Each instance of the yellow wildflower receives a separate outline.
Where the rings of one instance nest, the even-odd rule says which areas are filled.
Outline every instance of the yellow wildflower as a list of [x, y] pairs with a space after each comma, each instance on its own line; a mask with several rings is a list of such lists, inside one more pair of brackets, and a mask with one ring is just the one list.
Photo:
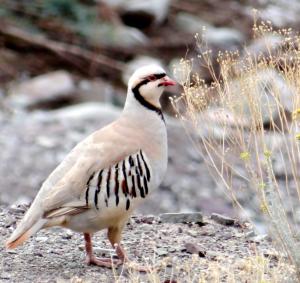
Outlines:
[[295, 120], [299, 118], [300, 114], [300, 108], [299, 108], [295, 110], [294, 110], [292, 114], [292, 119]]
[[268, 206], [266, 202], [265, 201], [261, 203], [260, 208], [261, 212], [263, 213], [267, 213], [268, 211]]
[[264, 156], [267, 158], [270, 158], [272, 153], [270, 150], [265, 150], [264, 152]]
[[250, 153], [248, 152], [241, 152], [240, 154], [240, 158], [245, 161], [249, 160], [250, 158]]

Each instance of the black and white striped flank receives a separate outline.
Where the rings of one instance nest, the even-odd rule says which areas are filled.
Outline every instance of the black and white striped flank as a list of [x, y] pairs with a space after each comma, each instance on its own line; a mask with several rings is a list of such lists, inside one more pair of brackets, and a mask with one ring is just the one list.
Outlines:
[[149, 192], [149, 184], [152, 176], [149, 162], [144, 152], [141, 150], [135, 154], [130, 155], [123, 160], [112, 166], [93, 173], [87, 181], [85, 193], [85, 201], [87, 206], [92, 207], [100, 211], [102, 207], [106, 207], [123, 205], [125, 210], [130, 210], [131, 202], [138, 198], [145, 198]]

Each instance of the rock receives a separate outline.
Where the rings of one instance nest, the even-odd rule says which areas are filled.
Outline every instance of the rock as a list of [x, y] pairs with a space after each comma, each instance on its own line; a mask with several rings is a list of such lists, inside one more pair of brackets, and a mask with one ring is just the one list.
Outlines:
[[205, 41], [209, 44], [214, 45], [218, 47], [218, 49], [225, 50], [231, 50], [235, 48], [236, 47], [240, 47], [244, 41], [245, 39], [243, 35], [237, 30], [232, 28], [222, 27], [223, 28], [208, 27], [203, 36], [203, 40]]
[[168, 254], [168, 251], [166, 249], [162, 248], [157, 248], [156, 247], [155, 252], [158, 256], [164, 256]]
[[143, 216], [140, 221], [143, 223], [149, 224], [153, 224], [156, 220], [156, 217], [152, 215], [147, 215], [149, 216]]
[[[289, 85], [281, 75], [272, 69], [263, 69], [258, 71], [253, 75], [245, 75], [242, 80], [234, 80], [229, 83], [227, 95], [231, 96], [233, 97], [227, 99], [234, 103], [232, 103], [231, 107], [234, 112], [234, 114], [245, 119], [248, 117], [252, 117], [256, 115], [251, 115], [251, 107], [248, 105], [259, 105], [261, 109], [258, 109], [260, 115], [264, 124], [268, 124], [272, 120], [278, 123], [280, 113], [278, 111], [279, 106], [278, 103], [288, 112], [293, 112], [293, 98], [296, 94], [296, 89]], [[260, 117], [257, 117], [257, 124], [260, 120]], [[243, 95], [241, 95], [241, 90], [243, 90]], [[250, 121], [249, 119], [249, 125], [251, 125]]]
[[70, 230], [65, 230], [62, 236], [63, 239], [69, 240], [73, 237], [74, 233]]
[[32, 107], [37, 105], [43, 103], [66, 100], [67, 99], [71, 99], [73, 93], [75, 89], [75, 85], [73, 79], [71, 75], [65, 71], [57, 71], [38, 76], [10, 88], [8, 92], [10, 96], [11, 102], [15, 105], [23, 107]]
[[110, 83], [99, 78], [90, 80], [82, 79], [78, 84], [78, 90], [77, 88], [78, 95], [75, 102], [78, 103], [91, 102], [95, 102], [110, 103], [116, 105], [123, 105], [125, 101], [126, 96], [124, 94], [124, 90], [115, 87]]
[[211, 28], [211, 25], [207, 22], [203, 20], [198, 17], [184, 12], [181, 12], [177, 14], [175, 20], [175, 24], [180, 30], [193, 34], [200, 33], [204, 30], [208, 28]]
[[185, 243], [184, 245], [184, 249], [181, 251], [186, 251], [187, 253], [194, 254], [198, 254], [200, 258], [201, 257], [205, 257], [206, 253], [206, 251], [205, 251], [196, 244], [192, 243]]
[[36, 238], [35, 236], [35, 241], [40, 242], [47, 242], [48, 241], [48, 237], [42, 236], [37, 236]]
[[235, 221], [235, 220], [231, 218], [220, 214], [214, 213], [212, 214], [211, 215], [211, 219], [220, 224], [225, 225], [233, 225]]
[[96, 45], [100, 45], [108, 47], [129, 48], [137, 46], [142, 46], [148, 44], [148, 37], [139, 30], [135, 28], [121, 25], [115, 25], [108, 23], [103, 23], [101, 24], [89, 25], [84, 31], [90, 42]]
[[110, 6], [118, 11], [123, 21], [126, 25], [135, 27], [140, 29], [144, 29], [149, 27], [152, 25], [160, 25], [166, 18], [168, 14], [169, 10], [170, 0], [150, 0], [146, 1], [134, 0], [119, 0], [115, 1], [107, 0], [102, 0], [105, 4]]
[[269, 33], [271, 34], [266, 34], [262, 37], [257, 38], [252, 41], [245, 49], [244, 53], [244, 57], [248, 55], [248, 54], [252, 57], [258, 58], [256, 57], [261, 54], [267, 56], [274, 51], [284, 44], [284, 37], [278, 34]]
[[191, 236], [193, 237], [197, 237], [198, 236], [198, 232], [194, 230], [188, 230], [186, 233]]
[[220, 257], [222, 257], [222, 253], [219, 253], [211, 250], [207, 250], [206, 254], [206, 258], [209, 258], [211, 260], [216, 260]]
[[116, 256], [116, 253], [114, 249], [111, 249], [99, 247], [94, 247], [93, 250], [96, 254], [103, 256], [107, 255], [108, 256]]
[[159, 216], [162, 223], [203, 223], [203, 217], [201, 213], [199, 212], [195, 212], [193, 213], [168, 213], [160, 214]]
[[122, 78], [124, 85], [127, 85], [130, 77], [136, 69], [146, 65], [150, 65], [152, 64], [159, 65], [163, 66], [160, 60], [159, 59], [147, 56], [138, 56], [126, 64], [126, 67], [123, 72], [122, 77]]
[[252, 236], [249, 240], [252, 242], [259, 243], [265, 240], [270, 239], [268, 235], [266, 234], [260, 234], [258, 235], [257, 235], [253, 237]]
[[[286, 133], [286, 135], [282, 135], [282, 132], [269, 131], [265, 133], [264, 140], [265, 145], [267, 149], [270, 149], [272, 165], [272, 170], [277, 179], [284, 180], [287, 178], [291, 180], [294, 180], [293, 173], [293, 163], [288, 161], [289, 159], [287, 149], [287, 145], [290, 141], [287, 140], [295, 138], [292, 131], [291, 134]], [[265, 162], [266, 158], [262, 153], [261, 158], [261, 162]], [[292, 185], [288, 185], [292, 190], [297, 188], [292, 187]], [[287, 208], [291, 208], [290, 204]]]
[[217, 140], [219, 139], [221, 140], [229, 138], [235, 133], [235, 127], [249, 127], [249, 121], [244, 118], [245, 117], [238, 116], [234, 113], [224, 107], [211, 107], [200, 112], [198, 116], [198, 123], [202, 125], [199, 129], [198, 135], [204, 137], [211, 137]]
[[59, 121], [64, 120], [70, 122], [77, 120], [88, 120], [86, 121], [92, 120], [96, 121], [97, 119], [101, 120], [101, 124], [104, 125], [117, 118], [120, 114], [120, 109], [109, 104], [104, 104], [98, 103], [88, 102], [72, 106], [66, 107], [62, 109], [52, 111], [50, 116], [46, 118], [50, 121], [52, 120]]
[[266, 1], [265, 4], [266, 4], [264, 8], [260, 9], [259, 13], [260, 17], [263, 21], [272, 21], [272, 25], [283, 28], [286, 27], [297, 26], [299, 23], [299, 18], [298, 16], [300, 12], [300, 4], [298, 0], [291, 0], [289, 1], [289, 5], [286, 5], [286, 2], [282, 0], [278, 0], [280, 1]]
[[237, 30], [232, 28], [223, 27], [219, 28], [213, 26], [209, 23], [201, 19], [196, 16], [183, 12], [176, 14], [175, 22], [176, 26], [181, 30], [189, 33], [194, 35], [197, 34], [203, 35], [203, 40], [209, 45], [214, 45], [218, 47], [218, 49], [225, 50], [231, 49], [234, 46], [241, 46], [244, 40], [244, 36]]
[[19, 196], [16, 201], [15, 201], [11, 207], [11, 208], [15, 208], [21, 210], [23, 210], [24, 213], [25, 211], [29, 206], [31, 202], [31, 200], [28, 196], [22, 195], [24, 196]]

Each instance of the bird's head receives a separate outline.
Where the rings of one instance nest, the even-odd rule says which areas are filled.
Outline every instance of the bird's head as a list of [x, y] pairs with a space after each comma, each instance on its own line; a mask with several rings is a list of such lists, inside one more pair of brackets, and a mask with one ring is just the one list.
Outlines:
[[177, 83], [170, 79], [166, 74], [166, 73], [162, 67], [157, 65], [147, 65], [137, 69], [130, 78], [128, 84], [128, 90], [133, 92], [135, 98], [139, 100], [143, 104], [149, 104], [157, 108], [161, 108], [160, 107], [159, 99], [165, 88], [165, 87], [174, 85]]

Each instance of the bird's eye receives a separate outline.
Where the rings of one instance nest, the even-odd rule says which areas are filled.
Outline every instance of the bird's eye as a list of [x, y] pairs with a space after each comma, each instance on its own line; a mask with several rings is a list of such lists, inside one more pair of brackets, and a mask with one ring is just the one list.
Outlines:
[[155, 81], [156, 80], [156, 76], [155, 75], [151, 75], [147, 78], [151, 81]]

